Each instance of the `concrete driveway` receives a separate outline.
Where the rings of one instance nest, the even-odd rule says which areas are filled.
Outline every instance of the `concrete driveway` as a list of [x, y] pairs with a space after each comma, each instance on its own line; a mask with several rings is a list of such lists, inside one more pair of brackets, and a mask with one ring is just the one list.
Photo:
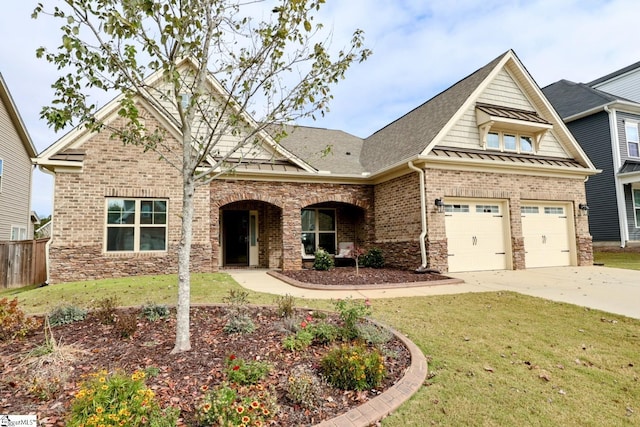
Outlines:
[[513, 271], [498, 271], [455, 273], [448, 275], [465, 281], [460, 284], [436, 285], [387, 289], [361, 290], [318, 290], [295, 287], [268, 275], [266, 270], [231, 270], [227, 271], [240, 285], [256, 291], [282, 295], [289, 294], [296, 297], [325, 299], [351, 297], [358, 298], [387, 298], [454, 294], [470, 292], [512, 291], [524, 294], [601, 310], [640, 319], [640, 271], [593, 266], [594, 267], [564, 267], [542, 268]]
[[489, 291], [509, 290], [524, 294], [601, 310], [640, 319], [640, 271], [594, 266], [588, 267], [556, 267], [511, 271], [498, 271], [455, 273], [449, 275], [464, 280], [466, 285]]

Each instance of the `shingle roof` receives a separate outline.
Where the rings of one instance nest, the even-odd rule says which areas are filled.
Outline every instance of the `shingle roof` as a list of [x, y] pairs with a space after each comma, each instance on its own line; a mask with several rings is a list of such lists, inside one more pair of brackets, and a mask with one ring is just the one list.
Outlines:
[[594, 86], [606, 81], [627, 73], [636, 69], [640, 68], [640, 61], [620, 69], [587, 83], [588, 86]]
[[[301, 126], [287, 127], [287, 136], [280, 142], [282, 146], [304, 160], [318, 170], [341, 174], [360, 174], [366, 171], [359, 161], [364, 140], [343, 131]], [[331, 149], [325, 156], [323, 153], [327, 148]]]
[[365, 139], [364, 146], [361, 157], [362, 164], [373, 173], [387, 166], [409, 159], [423, 151], [462, 106], [473, 92], [487, 77], [500, 61], [508, 53], [505, 53], [420, 106]]
[[593, 88], [583, 83], [577, 83], [566, 80], [561, 80], [542, 89], [543, 92], [563, 119], [620, 100], [627, 100]]

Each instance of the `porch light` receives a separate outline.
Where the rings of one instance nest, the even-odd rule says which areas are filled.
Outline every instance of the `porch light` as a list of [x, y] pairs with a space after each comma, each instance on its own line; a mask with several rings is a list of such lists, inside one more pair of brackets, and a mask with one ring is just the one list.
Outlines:
[[578, 206], [582, 216], [588, 216], [589, 210], [589, 206], [585, 203], [580, 203], [579, 206]]
[[440, 213], [444, 212], [445, 205], [443, 200], [441, 199], [443, 198], [436, 198], [434, 203], [436, 207], [438, 212]]

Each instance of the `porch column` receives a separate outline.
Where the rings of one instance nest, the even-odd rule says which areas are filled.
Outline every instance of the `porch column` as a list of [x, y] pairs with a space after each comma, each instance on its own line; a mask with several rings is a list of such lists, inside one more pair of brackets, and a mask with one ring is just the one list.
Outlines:
[[283, 207], [282, 218], [283, 259], [282, 266], [283, 270], [298, 270], [302, 269], [301, 240], [301, 226], [300, 207], [290, 205], [292, 204], [288, 204]]

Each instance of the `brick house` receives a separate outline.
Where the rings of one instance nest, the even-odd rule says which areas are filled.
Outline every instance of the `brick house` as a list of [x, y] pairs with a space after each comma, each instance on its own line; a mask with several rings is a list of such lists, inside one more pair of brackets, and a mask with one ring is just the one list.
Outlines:
[[[344, 243], [382, 248], [389, 266], [414, 269], [421, 267], [447, 271], [517, 269], [544, 266], [592, 264], [592, 250], [586, 215], [579, 207], [585, 203], [585, 178], [598, 173], [513, 51], [508, 51], [420, 106], [365, 139], [341, 131], [294, 126], [278, 145], [265, 133], [260, 148], [234, 171], [197, 190], [191, 270], [207, 272], [230, 266], [246, 266], [276, 269], [300, 269], [319, 246], [337, 255]], [[51, 282], [93, 278], [176, 272], [181, 192], [179, 175], [155, 155], [114, 141], [105, 134], [91, 134], [78, 128], [57, 141], [38, 157], [35, 162], [55, 174], [53, 237], [50, 250]], [[161, 115], [151, 108], [145, 110], [145, 126], [167, 126]], [[117, 117], [106, 105], [100, 114]], [[319, 154], [330, 144], [332, 152], [325, 156]]]

